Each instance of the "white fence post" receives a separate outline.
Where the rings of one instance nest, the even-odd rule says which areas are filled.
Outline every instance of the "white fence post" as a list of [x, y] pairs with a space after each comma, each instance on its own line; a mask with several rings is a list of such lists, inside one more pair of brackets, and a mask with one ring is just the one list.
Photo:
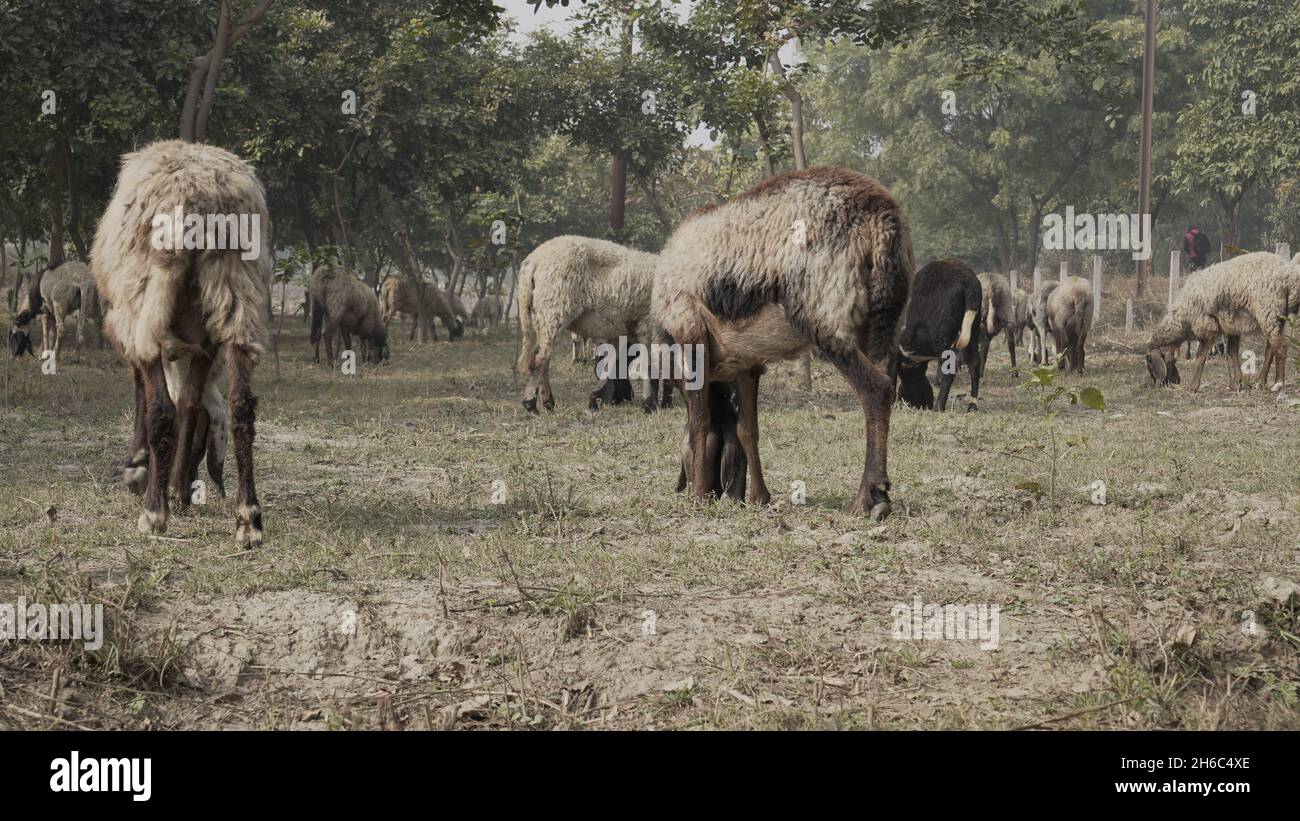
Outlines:
[[1013, 293], [1018, 285], [1018, 270], [1012, 269], [1010, 273], [1010, 282]]
[[1170, 265], [1168, 306], [1172, 307], [1176, 300], [1180, 289], [1179, 281], [1180, 277], [1180, 264], [1181, 260], [1179, 251], [1172, 251], [1170, 257]]
[[1291, 256], [1289, 243], [1278, 243], [1276, 249], [1277, 254], [1285, 260], [1290, 262]]
[[1102, 271], [1102, 260], [1100, 256], [1093, 256], [1093, 274], [1092, 278], [1093, 302], [1093, 320], [1096, 321], [1100, 317], [1101, 303]]
[[1060, 270], [1059, 281], [1063, 283], [1065, 282], [1069, 275], [1069, 268], [1068, 261], [1063, 260], [1060, 264]]
[[1126, 302], [1126, 334], [1130, 334], [1133, 333], [1134, 327], [1134, 320], [1133, 301], [1130, 297]]
[[1041, 288], [1041, 272], [1039, 267], [1035, 266], [1033, 273], [1033, 289], [1035, 293]]

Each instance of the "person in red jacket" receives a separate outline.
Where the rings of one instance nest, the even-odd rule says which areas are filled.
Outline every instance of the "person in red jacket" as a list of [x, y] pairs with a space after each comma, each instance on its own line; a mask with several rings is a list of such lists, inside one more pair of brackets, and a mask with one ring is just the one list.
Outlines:
[[1201, 232], [1199, 228], [1193, 225], [1189, 229], [1185, 235], [1183, 249], [1189, 260], [1189, 271], [1196, 271], [1207, 265], [1211, 248], [1210, 242], [1207, 236]]

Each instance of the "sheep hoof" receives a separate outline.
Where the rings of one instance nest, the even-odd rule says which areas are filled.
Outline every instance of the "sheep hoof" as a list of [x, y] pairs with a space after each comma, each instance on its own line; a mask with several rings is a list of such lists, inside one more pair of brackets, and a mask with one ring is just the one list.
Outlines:
[[143, 466], [134, 467], [128, 466], [122, 470], [122, 480], [128, 489], [135, 495], [143, 495], [146, 489], [147, 479], [147, 468]]
[[889, 516], [892, 511], [891, 504], [887, 501], [882, 501], [876, 503], [872, 508], [870, 514], [871, 521], [876, 522], [880, 522]]
[[555, 407], [555, 401], [552, 396], [543, 402], [543, 408], [549, 413], [553, 412]]
[[533, 415], [539, 415], [538, 412], [536, 399], [531, 399], [527, 400], [523, 400], [522, 405], [527, 412]]
[[167, 518], [165, 513], [145, 510], [139, 517], [137, 523], [137, 528], [140, 533], [146, 535], [153, 535], [165, 533], [166, 530]]
[[973, 401], [968, 401], [966, 410], [969, 414], [969, 412], [973, 412], [978, 410], [977, 402], [972, 400]]
[[1281, 390], [1284, 386], [1283, 382], [1279, 381], [1274, 383], [1270, 387], [1270, 391], [1275, 392]]
[[260, 508], [259, 506], [240, 506], [236, 518], [236, 539], [238, 544], [257, 547], [263, 543], [264, 538]]

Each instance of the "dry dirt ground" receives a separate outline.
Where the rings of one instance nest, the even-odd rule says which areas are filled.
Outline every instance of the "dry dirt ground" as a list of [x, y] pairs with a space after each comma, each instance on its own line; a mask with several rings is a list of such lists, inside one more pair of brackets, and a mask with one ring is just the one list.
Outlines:
[[[1281, 392], [1228, 393], [1224, 362], [1212, 360], [1202, 393], [1150, 388], [1137, 350], [1141, 342], [1105, 320], [1093, 333], [1088, 373], [1063, 384], [1103, 390], [1104, 412], [1058, 404], [1046, 412], [997, 344], [978, 413], [894, 411], [890, 450], [896, 513], [880, 527], [843, 514], [863, 467], [862, 415], [842, 378], [819, 360], [811, 398], [798, 391], [794, 365], [778, 365], [764, 381], [760, 417], [771, 506], [698, 505], [674, 492], [683, 409], [647, 416], [631, 406], [586, 413], [589, 370], [558, 358], [553, 368], [559, 405], [553, 415], [533, 419], [518, 406], [512, 331], [417, 347], [396, 332], [392, 365], [349, 376], [311, 362], [304, 325], [287, 320], [278, 351], [258, 368], [257, 476], [269, 540], [255, 552], [235, 547], [231, 501], [213, 500], [173, 520], [165, 539], [135, 532], [139, 502], [108, 475], [129, 442], [129, 376], [110, 351], [68, 352], [55, 375], [42, 375], [33, 360], [6, 361], [6, 403], [0, 417], [0, 600], [101, 602], [110, 636], [97, 652], [76, 643], [0, 641], [0, 728], [1016, 728], [1300, 728], [1300, 609], [1289, 585], [1300, 580], [1300, 402], [1295, 379]], [[997, 607], [997, 649], [978, 639], [896, 637], [894, 608], [929, 604]]]

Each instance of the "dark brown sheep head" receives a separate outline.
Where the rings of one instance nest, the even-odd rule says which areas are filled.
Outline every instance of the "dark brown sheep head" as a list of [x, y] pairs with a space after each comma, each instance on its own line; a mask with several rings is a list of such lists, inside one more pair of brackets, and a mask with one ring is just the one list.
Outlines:
[[9, 336], [9, 347], [11, 355], [15, 358], [21, 357], [25, 352], [35, 357], [30, 335], [27, 330], [17, 327], [13, 327]]
[[1160, 386], [1166, 386], [1180, 383], [1180, 376], [1177, 366], [1176, 348], [1165, 348], [1163, 349], [1152, 349], [1145, 356], [1146, 365], [1152, 384]]

